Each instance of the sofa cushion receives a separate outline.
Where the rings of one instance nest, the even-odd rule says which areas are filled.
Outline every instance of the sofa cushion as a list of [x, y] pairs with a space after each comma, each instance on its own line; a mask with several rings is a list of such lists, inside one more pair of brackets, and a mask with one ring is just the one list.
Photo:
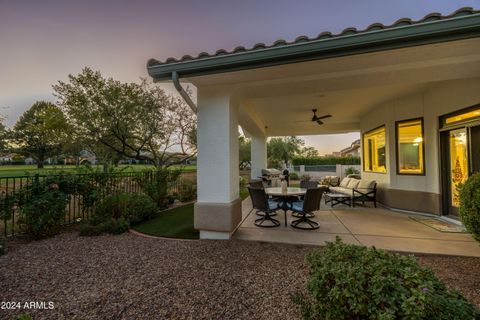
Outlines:
[[347, 187], [351, 179], [352, 178], [344, 178], [340, 183], [340, 185], [338, 186], [343, 187]]
[[369, 190], [373, 189], [376, 183], [374, 180], [360, 180], [360, 182], [356, 188], [359, 189], [369, 189]]
[[329, 190], [330, 193], [338, 193], [348, 195], [352, 195], [352, 189], [341, 187], [330, 187]]
[[361, 180], [359, 180], [352, 178], [348, 183], [347, 187], [353, 189], [353, 188], [357, 188], [357, 187], [359, 184]]

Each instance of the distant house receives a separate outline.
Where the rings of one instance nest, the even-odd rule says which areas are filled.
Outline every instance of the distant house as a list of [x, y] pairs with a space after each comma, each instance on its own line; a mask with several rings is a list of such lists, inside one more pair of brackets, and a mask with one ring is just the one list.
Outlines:
[[356, 157], [360, 156], [360, 148], [361, 146], [360, 139], [353, 141], [352, 144], [348, 147], [343, 149], [339, 152], [341, 157], [351, 156], [355, 156]]

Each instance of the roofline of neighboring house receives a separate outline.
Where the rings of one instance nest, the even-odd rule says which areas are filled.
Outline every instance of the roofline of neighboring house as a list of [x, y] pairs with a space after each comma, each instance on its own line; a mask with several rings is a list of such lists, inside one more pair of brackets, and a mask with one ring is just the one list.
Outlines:
[[470, 8], [463, 8], [448, 16], [443, 16], [437, 13], [430, 14], [418, 21], [412, 21], [407, 18], [401, 19], [389, 27], [378, 23], [373, 24], [364, 30], [358, 31], [354, 28], [347, 28], [341, 34], [336, 35], [326, 32], [313, 39], [303, 36], [290, 43], [280, 39], [270, 46], [258, 44], [249, 50], [239, 46], [231, 52], [219, 50], [214, 54], [201, 53], [198, 57], [184, 56], [179, 60], [170, 58], [163, 62], [152, 59], [147, 62], [148, 73], [155, 81], [159, 81], [172, 79], [172, 73], [176, 72], [181, 77], [190, 77], [286, 64], [358, 54], [429, 44], [480, 37], [480, 10], [474, 10]]

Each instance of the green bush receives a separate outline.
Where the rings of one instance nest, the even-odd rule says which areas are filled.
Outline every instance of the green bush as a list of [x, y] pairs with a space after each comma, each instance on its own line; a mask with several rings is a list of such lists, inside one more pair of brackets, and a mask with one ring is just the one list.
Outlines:
[[148, 196], [137, 194], [121, 193], [119, 194], [111, 195], [104, 198], [97, 206], [91, 220], [92, 224], [95, 225], [112, 219], [116, 220], [122, 218], [133, 224], [151, 219], [157, 211], [156, 205]]
[[459, 214], [462, 222], [465, 226], [468, 232], [470, 232], [474, 238], [478, 241], [480, 241], [480, 173], [476, 173], [469, 177], [467, 181], [459, 187], [460, 205]]
[[102, 234], [103, 233], [104, 233], [103, 225], [101, 223], [96, 225], [87, 224], [83, 224], [80, 228], [79, 235], [82, 236], [97, 236]]
[[297, 173], [295, 172], [291, 172], [289, 175], [289, 179], [292, 180], [299, 180], [299, 177]]
[[118, 219], [110, 219], [95, 225], [89, 224], [85, 224], [81, 227], [79, 232], [80, 236], [97, 236], [105, 233], [116, 234], [120, 234], [126, 232], [130, 228], [130, 224], [128, 220], [124, 218], [120, 218]]
[[164, 209], [168, 207], [169, 201], [169, 191], [173, 185], [177, 183], [182, 170], [158, 169], [159, 170], [148, 172], [144, 177], [137, 179], [137, 181], [143, 190], [156, 204], [160, 209]]
[[310, 269], [310, 274], [305, 293], [297, 294], [293, 299], [300, 307], [304, 319], [474, 319], [476, 310], [459, 292], [447, 289], [443, 283], [436, 277], [431, 269], [420, 266], [413, 256], [403, 256], [386, 252], [378, 249], [344, 244], [338, 237], [336, 242], [327, 244], [326, 248], [322, 251], [314, 251], [308, 254], [306, 259]]
[[49, 183], [49, 181], [34, 181], [32, 185], [27, 186], [18, 193], [17, 197], [20, 215], [18, 222], [23, 226], [27, 234], [35, 238], [39, 238], [53, 235], [58, 233], [63, 224], [67, 206], [69, 199], [68, 195], [65, 191], [64, 187], [56, 183]]
[[359, 171], [352, 167], [348, 167], [345, 171], [345, 173], [346, 175], [359, 174]]
[[197, 195], [197, 187], [195, 183], [184, 183], [181, 187], [178, 196], [178, 200], [182, 202], [188, 202], [196, 199]]
[[318, 157], [297, 157], [291, 160], [293, 165], [334, 165], [338, 164], [345, 165], [360, 165], [360, 157], [349, 156], [345, 157], [324, 156]]

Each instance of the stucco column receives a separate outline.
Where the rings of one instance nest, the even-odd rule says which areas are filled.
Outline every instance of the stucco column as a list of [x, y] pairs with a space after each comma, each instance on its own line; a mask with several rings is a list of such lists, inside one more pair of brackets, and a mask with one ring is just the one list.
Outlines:
[[262, 174], [261, 170], [267, 168], [267, 148], [266, 137], [263, 135], [252, 135], [251, 138], [251, 179], [258, 179]]
[[238, 107], [232, 105], [228, 94], [215, 91], [206, 92], [198, 89], [198, 109], [197, 142], [198, 151], [197, 164], [197, 201], [195, 208], [194, 224], [196, 229], [200, 230], [200, 239], [229, 239], [232, 233], [241, 221], [241, 202], [239, 198], [239, 176], [238, 113]]

